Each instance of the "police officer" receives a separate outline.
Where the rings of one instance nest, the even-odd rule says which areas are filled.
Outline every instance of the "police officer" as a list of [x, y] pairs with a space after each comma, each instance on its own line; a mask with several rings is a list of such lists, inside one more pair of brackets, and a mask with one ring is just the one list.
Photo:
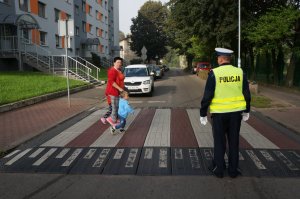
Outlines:
[[210, 109], [213, 135], [214, 139], [214, 155], [212, 164], [208, 169], [217, 177], [222, 178], [224, 174], [223, 173], [226, 168], [224, 157], [226, 149], [226, 139], [228, 142], [229, 150], [228, 159], [229, 163], [228, 168], [228, 175], [233, 178], [234, 178], [241, 174], [238, 166], [239, 156], [239, 135], [241, 123], [241, 120], [247, 121], [249, 118], [250, 105], [251, 97], [248, 82], [246, 76], [241, 69], [231, 65], [230, 61], [233, 51], [225, 48], [215, 48], [217, 56], [217, 60], [219, 67], [213, 69], [209, 72], [203, 97], [201, 102], [200, 115], [200, 123], [206, 126], [207, 120], [207, 114], [208, 106]]

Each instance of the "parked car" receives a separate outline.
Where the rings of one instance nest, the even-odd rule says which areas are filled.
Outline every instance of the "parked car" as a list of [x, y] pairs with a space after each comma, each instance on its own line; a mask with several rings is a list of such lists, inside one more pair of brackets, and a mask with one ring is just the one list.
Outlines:
[[154, 81], [156, 78], [156, 76], [154, 66], [153, 64], [149, 64], [145, 65], [147, 66], [150, 73], [151, 76], [152, 74]]
[[152, 95], [154, 91], [154, 79], [152, 75], [150, 75], [150, 72], [148, 66], [144, 64], [138, 64], [134, 65], [129, 65], [125, 67], [124, 72], [125, 79], [124, 80], [125, 88], [128, 90], [129, 94], [146, 94], [150, 96], [152, 96]]
[[165, 65], [162, 65], [162, 67], [164, 71], [164, 72], [169, 71], [169, 67]]
[[197, 75], [198, 75], [200, 71], [210, 71], [211, 69], [210, 63], [208, 62], [198, 62], [197, 65], [196, 71]]
[[191, 70], [192, 75], [193, 74], [196, 74], [197, 72], [197, 65], [194, 65]]
[[155, 78], [162, 78], [163, 74], [163, 70], [159, 67], [160, 66], [154, 65], [153, 69], [155, 70], [153, 70], [155, 74]]

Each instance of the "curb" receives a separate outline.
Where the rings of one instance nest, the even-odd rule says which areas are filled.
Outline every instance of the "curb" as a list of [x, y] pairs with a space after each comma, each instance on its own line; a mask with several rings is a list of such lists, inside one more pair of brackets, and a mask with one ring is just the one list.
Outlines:
[[[67, 95], [67, 91], [60, 91], [56, 92], [39, 96], [28, 99], [23, 100], [7, 104], [0, 106], [0, 113], [1, 113], [14, 110], [17, 109], [34, 104], [46, 101], [52, 99], [60, 97], [65, 96]], [[87, 85], [85, 86], [78, 87], [76, 88], [70, 89], [70, 93], [74, 93], [89, 89], [96, 87], [93, 85]]]

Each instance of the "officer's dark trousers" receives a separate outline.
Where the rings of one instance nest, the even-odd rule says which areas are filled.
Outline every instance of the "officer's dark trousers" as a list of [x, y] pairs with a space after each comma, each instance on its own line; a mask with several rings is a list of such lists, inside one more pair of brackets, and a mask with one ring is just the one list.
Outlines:
[[217, 168], [216, 168], [215, 172], [219, 173], [223, 173], [224, 167], [224, 157], [226, 149], [226, 137], [228, 141], [229, 150], [228, 159], [229, 162], [228, 171], [231, 174], [236, 174], [237, 172], [239, 157], [239, 135], [241, 123], [242, 115], [241, 117], [241, 112], [233, 112], [231, 113], [213, 113], [211, 119], [212, 117], [212, 126], [214, 141], [214, 163]]

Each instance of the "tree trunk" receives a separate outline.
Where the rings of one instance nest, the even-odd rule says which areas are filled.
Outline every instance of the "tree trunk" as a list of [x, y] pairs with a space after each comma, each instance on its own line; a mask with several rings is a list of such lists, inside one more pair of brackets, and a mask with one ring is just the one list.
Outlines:
[[283, 72], [285, 63], [284, 60], [284, 54], [282, 49], [282, 45], [281, 47], [280, 45], [279, 50], [277, 57], [277, 60], [276, 64], [278, 68], [278, 81], [279, 85], [282, 85], [283, 81]]
[[256, 79], [256, 74], [254, 62], [254, 56], [253, 49], [252, 46], [249, 50], [249, 60], [250, 58], [249, 62], [250, 64], [251, 78], [249, 78], [253, 81], [257, 80]]
[[294, 53], [293, 51], [291, 56], [289, 65], [287, 69], [287, 73], [285, 85], [288, 87], [292, 87], [294, 82], [294, 78], [295, 64], [295, 51]]
[[276, 60], [276, 50], [274, 48], [271, 50], [271, 54], [272, 58], [271, 56], [272, 61], [273, 75], [273, 80], [275, 85], [278, 85], [278, 78], [279, 80], [278, 71], [278, 66]]

